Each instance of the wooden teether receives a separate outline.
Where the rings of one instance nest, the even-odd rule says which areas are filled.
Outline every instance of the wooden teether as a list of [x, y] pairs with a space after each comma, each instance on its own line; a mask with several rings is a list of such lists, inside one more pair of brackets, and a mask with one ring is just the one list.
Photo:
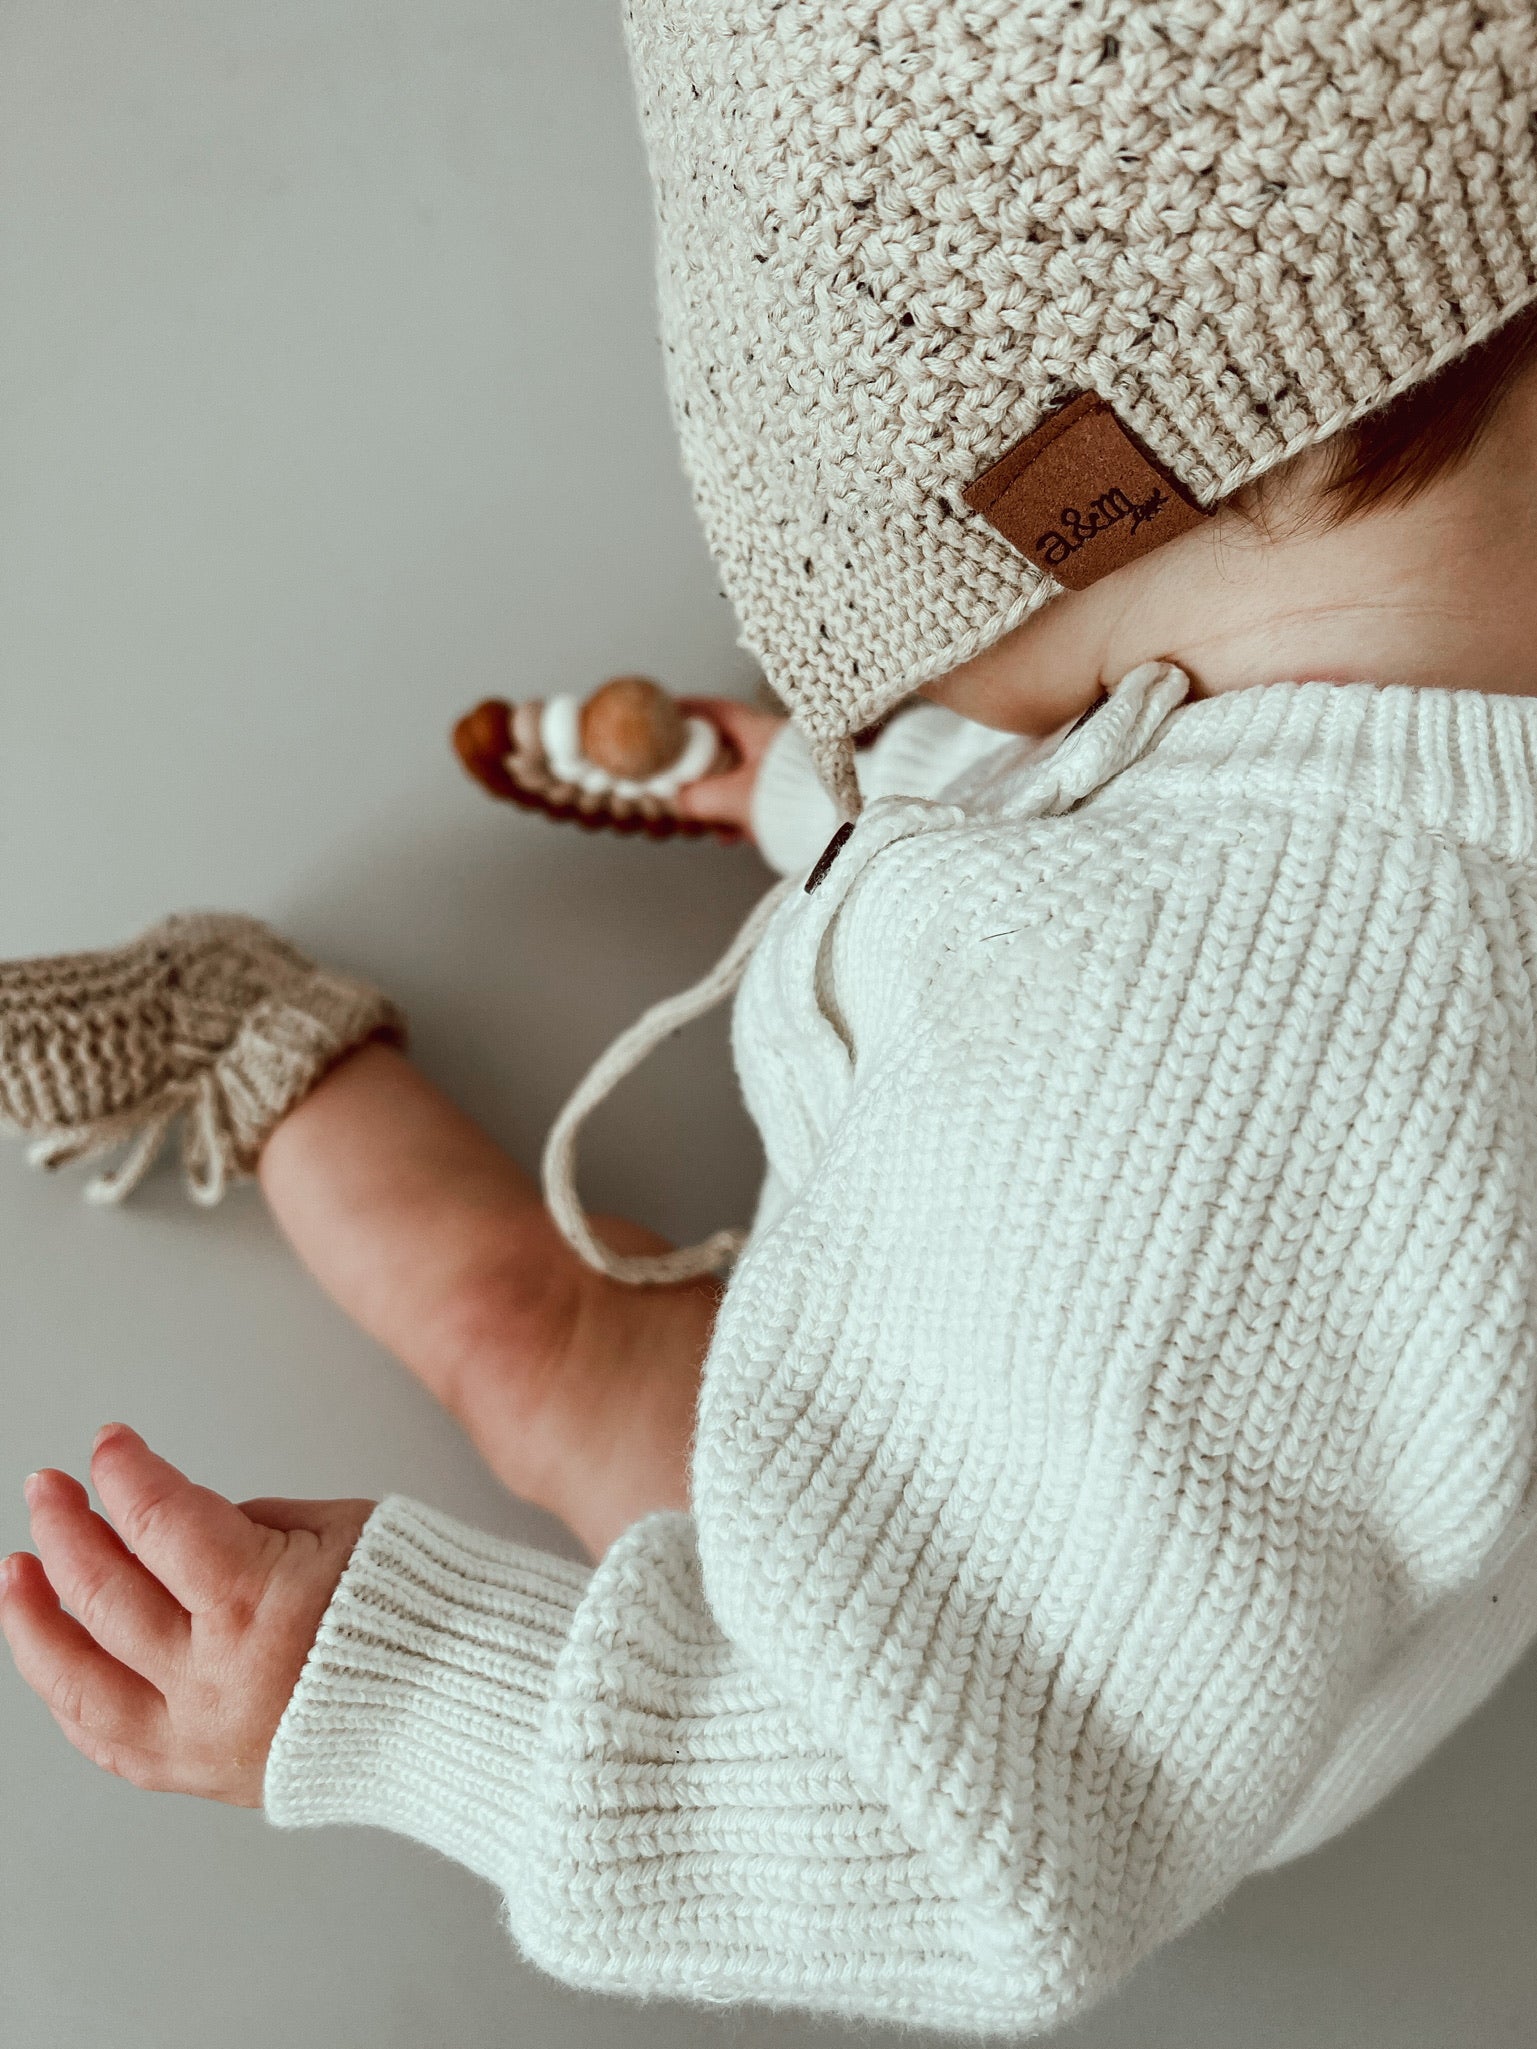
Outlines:
[[671, 767], [680, 758], [688, 739], [687, 721], [673, 698], [659, 684], [643, 676], [617, 676], [598, 689], [581, 708], [579, 727], [582, 755], [615, 777], [643, 781]]
[[[639, 675], [610, 679], [577, 709], [566, 700], [484, 700], [456, 723], [452, 741], [463, 765], [485, 790], [514, 804], [589, 828], [657, 838], [710, 836], [727, 842], [742, 838], [741, 827], [684, 816], [677, 808], [675, 788], [667, 785], [668, 770], [686, 770], [689, 783], [736, 768], [740, 756], [728, 736], [707, 718], [702, 722], [713, 730], [713, 750], [700, 747], [700, 714], [691, 715], [658, 684]], [[574, 769], [557, 734], [552, 752], [546, 720], [557, 706], [563, 721], [571, 711], [570, 743], [599, 775], [596, 784]], [[660, 778], [663, 787], [645, 787]]]

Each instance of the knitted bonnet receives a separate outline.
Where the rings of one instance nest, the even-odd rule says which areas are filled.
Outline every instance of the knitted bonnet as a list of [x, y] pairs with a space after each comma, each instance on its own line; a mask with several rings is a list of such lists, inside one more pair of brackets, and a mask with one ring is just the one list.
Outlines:
[[849, 739], [913, 689], [983, 649], [1066, 584], [1084, 583], [1194, 524], [1236, 487], [1348, 425], [1485, 337], [1537, 293], [1537, 7], [1518, 0], [629, 0], [629, 30], [658, 201], [663, 335], [683, 448], [710, 545], [749, 646], [795, 715], [844, 811], [858, 811]]

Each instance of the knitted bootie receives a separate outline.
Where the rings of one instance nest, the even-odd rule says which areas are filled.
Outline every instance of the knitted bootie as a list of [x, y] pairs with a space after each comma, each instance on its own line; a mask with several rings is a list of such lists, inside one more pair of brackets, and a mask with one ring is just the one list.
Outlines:
[[0, 964], [0, 1128], [29, 1138], [33, 1164], [52, 1168], [129, 1144], [126, 1158], [87, 1187], [88, 1199], [108, 1204], [125, 1198], [149, 1170], [176, 1118], [184, 1116], [181, 1150], [189, 1192], [202, 1204], [216, 1203], [231, 1180], [251, 1176], [264, 1138], [344, 1053], [375, 1036], [405, 1043], [405, 1019], [386, 998], [366, 984], [322, 970], [254, 918], [188, 913], [169, 917], [123, 948]]

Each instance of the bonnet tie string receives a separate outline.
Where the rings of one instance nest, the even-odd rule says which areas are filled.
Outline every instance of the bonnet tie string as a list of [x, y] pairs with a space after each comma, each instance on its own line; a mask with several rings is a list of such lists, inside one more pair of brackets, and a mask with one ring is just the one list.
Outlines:
[[761, 897], [716, 965], [699, 983], [651, 1007], [600, 1056], [560, 1112], [547, 1138], [542, 1161], [544, 1193], [552, 1217], [565, 1240], [590, 1267], [617, 1280], [636, 1285], [668, 1284], [722, 1270], [739, 1254], [747, 1233], [739, 1229], [721, 1229], [696, 1245], [653, 1255], [620, 1255], [594, 1234], [575, 1185], [577, 1135], [589, 1115], [658, 1045], [729, 997], [739, 985], [755, 947], [774, 912], [799, 883], [788, 877]]

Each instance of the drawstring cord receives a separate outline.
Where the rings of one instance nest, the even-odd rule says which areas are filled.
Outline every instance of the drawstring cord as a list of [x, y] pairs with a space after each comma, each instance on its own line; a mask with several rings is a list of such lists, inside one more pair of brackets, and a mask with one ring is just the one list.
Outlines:
[[747, 1234], [739, 1229], [719, 1230], [699, 1244], [656, 1255], [620, 1255], [594, 1234], [575, 1186], [577, 1136], [588, 1115], [662, 1042], [733, 994], [773, 913], [799, 883], [787, 877], [758, 902], [714, 968], [698, 984], [651, 1007], [609, 1047], [587, 1074], [555, 1121], [544, 1148], [542, 1174], [546, 1203], [564, 1239], [590, 1267], [615, 1279], [640, 1286], [673, 1283], [720, 1271], [738, 1256]]

